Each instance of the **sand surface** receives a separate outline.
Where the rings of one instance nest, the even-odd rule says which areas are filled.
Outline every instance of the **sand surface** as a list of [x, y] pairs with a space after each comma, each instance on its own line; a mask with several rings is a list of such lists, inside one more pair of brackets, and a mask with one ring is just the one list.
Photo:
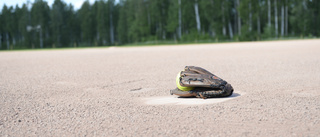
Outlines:
[[[169, 46], [113, 48], [106, 48], [30, 51], [0, 52], [0, 136], [121, 136], [320, 136], [320, 40], [295, 40], [291, 41], [261, 42], [250, 42]], [[229, 82], [235, 88], [235, 93], [232, 97], [220, 99], [204, 99], [191, 98], [183, 99], [170, 95], [169, 90], [175, 88], [175, 78], [177, 73], [187, 65], [193, 65], [203, 67]]]

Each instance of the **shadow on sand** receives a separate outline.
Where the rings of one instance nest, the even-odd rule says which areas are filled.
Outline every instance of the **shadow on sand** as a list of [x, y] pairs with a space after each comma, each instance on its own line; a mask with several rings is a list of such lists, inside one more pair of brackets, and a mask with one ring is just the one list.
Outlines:
[[[224, 98], [234, 98], [242, 95], [238, 93], [234, 93], [230, 96], [226, 97], [220, 97], [206, 98], [207, 99], [211, 99]], [[176, 98], [187, 99], [194, 99], [197, 97], [178, 97]]]

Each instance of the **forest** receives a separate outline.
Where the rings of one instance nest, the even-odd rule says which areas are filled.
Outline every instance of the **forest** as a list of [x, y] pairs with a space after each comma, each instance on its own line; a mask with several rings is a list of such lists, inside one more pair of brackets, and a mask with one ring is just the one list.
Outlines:
[[32, 2], [28, 1], [20, 7], [18, 6], [3, 6], [0, 12], [0, 50], [53, 48], [72, 47], [119, 46], [133, 44], [188, 43], [215, 42], [272, 40], [291, 38], [297, 39], [304, 38], [316, 38], [320, 36], [320, 1], [316, 0], [121, 0], [117, 1], [113, 0], [99, 0], [92, 3], [85, 1], [82, 5], [80, 9], [75, 10], [73, 5], [66, 3], [62, 0], [55, 0], [51, 6], [45, 0], [35, 0]]

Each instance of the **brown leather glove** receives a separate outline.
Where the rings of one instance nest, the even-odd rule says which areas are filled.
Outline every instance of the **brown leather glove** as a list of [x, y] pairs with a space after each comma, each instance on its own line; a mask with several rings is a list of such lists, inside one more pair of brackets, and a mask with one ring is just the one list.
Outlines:
[[[190, 66], [186, 66], [184, 70], [180, 72], [179, 84], [178, 88], [175, 89], [170, 91], [171, 94], [174, 94], [183, 97], [193, 97], [191, 96], [204, 98], [215, 97], [226, 97], [232, 95], [233, 91], [233, 87], [224, 80], [220, 78], [206, 70], [200, 67]], [[194, 89], [189, 91], [184, 91], [179, 89], [179, 86], [186, 87], [194, 87]]]

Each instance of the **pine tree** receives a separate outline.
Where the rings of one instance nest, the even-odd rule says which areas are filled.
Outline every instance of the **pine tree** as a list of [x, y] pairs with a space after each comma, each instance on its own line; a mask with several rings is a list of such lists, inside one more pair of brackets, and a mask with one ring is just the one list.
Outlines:
[[109, 10], [108, 9], [109, 17], [109, 27], [110, 37], [110, 41], [111, 45], [113, 45], [115, 40], [115, 36], [113, 35], [115, 35], [114, 30], [114, 14], [113, 16], [114, 12], [114, 0], [108, 0], [108, 4]]
[[2, 33], [4, 30], [3, 31], [4, 27], [3, 22], [4, 22], [3, 20], [3, 16], [1, 13], [0, 15], [0, 51], [2, 48]]
[[127, 15], [128, 17], [127, 11], [128, 13], [128, 2], [124, 1], [125, 0], [120, 0], [119, 5], [118, 3], [119, 9], [119, 15], [117, 31], [118, 35], [118, 40], [119, 44], [123, 44], [128, 42], [128, 34], [127, 36], [128, 28], [128, 21], [127, 23], [128, 18]]
[[98, 0], [98, 5], [96, 18], [97, 22], [97, 35], [96, 33], [97, 40], [99, 44], [100, 46], [100, 44], [105, 45], [107, 44], [108, 36], [107, 32], [108, 32], [107, 28], [108, 24], [108, 18], [106, 18], [108, 14], [107, 15], [108, 10], [107, 12], [107, 6], [105, 1], [101, 0], [99, 2]]
[[10, 34], [9, 36], [11, 29], [11, 25], [10, 25], [12, 22], [11, 14], [11, 10], [12, 9], [8, 8], [5, 4], [2, 9], [2, 15], [3, 23], [2, 21], [4, 37], [5, 40], [3, 41], [6, 41], [6, 49], [8, 50], [10, 47], [10, 36], [9, 38]]
[[182, 23], [181, 18], [181, 0], [170, 0], [168, 3], [168, 14], [169, 12], [166, 22], [165, 21], [166, 25], [165, 28], [168, 33], [169, 37], [172, 39], [176, 40], [178, 37], [180, 40], [181, 36], [181, 27]]
[[31, 27], [35, 28], [33, 29], [40, 35], [34, 35], [34, 39], [38, 39], [35, 41], [40, 44], [36, 44], [41, 48], [43, 48], [44, 34], [49, 32], [45, 32], [49, 30], [49, 26], [48, 26], [50, 19], [50, 9], [47, 3], [41, 0], [36, 0], [33, 5], [31, 11], [32, 22]]
[[84, 44], [88, 46], [92, 44], [93, 43], [93, 39], [95, 36], [95, 30], [94, 19], [92, 7], [89, 2], [90, 1], [85, 1], [78, 12], [79, 12], [79, 14], [81, 25], [80, 24], [81, 30], [81, 40], [82, 44]]

